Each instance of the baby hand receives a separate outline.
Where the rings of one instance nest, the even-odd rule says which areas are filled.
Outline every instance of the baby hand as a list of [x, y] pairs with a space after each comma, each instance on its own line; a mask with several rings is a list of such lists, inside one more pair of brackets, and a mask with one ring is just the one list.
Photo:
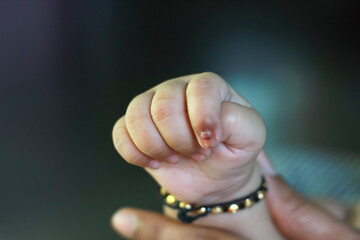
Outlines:
[[134, 98], [129, 105], [125, 115], [118, 120], [114, 127], [113, 134], [114, 145], [123, 158], [130, 163], [145, 168], [155, 179], [161, 185], [180, 200], [193, 203], [204, 204], [232, 200], [250, 192], [256, 188], [260, 181], [260, 175], [257, 171], [255, 160], [264, 145], [266, 137], [266, 129], [262, 118], [250, 103], [229, 86], [222, 78], [213, 73], [203, 73], [181, 77], [166, 81]]

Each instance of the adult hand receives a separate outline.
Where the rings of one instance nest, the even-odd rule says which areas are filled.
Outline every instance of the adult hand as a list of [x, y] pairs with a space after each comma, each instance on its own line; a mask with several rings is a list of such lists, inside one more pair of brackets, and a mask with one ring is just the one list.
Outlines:
[[266, 198], [269, 210], [274, 222], [282, 234], [288, 239], [294, 239], [329, 240], [333, 239], [340, 240], [360, 240], [360, 234], [330, 213], [309, 201], [287, 184], [281, 176], [277, 174], [269, 159], [264, 152], [261, 152], [257, 159], [267, 180], [269, 190]]
[[197, 225], [189, 224], [185, 224], [167, 217], [158, 213], [137, 209], [129, 208], [122, 209], [115, 213], [112, 219], [112, 224], [115, 231], [128, 238], [138, 240], [185, 240], [213, 240], [217, 239], [226, 240], [245, 240], [239, 237], [214, 228], [204, 227]]
[[[324, 240], [338, 239], [345, 240], [360, 240], [360, 233], [313, 204], [298, 193], [284, 181], [284, 179], [275, 172], [267, 157], [262, 153], [258, 158], [268, 183], [267, 203], [272, 217], [281, 233], [288, 239], [295, 240], [299, 239]], [[244, 239], [213, 228], [202, 227], [189, 224], [183, 224], [179, 222], [168, 218], [156, 213], [135, 209], [122, 209], [115, 214], [112, 220], [112, 225], [116, 231], [132, 239], [139, 240], [164, 240], [170, 239], [174, 240], [187, 239], [205, 239], [239, 240]], [[260, 226], [253, 226], [258, 228], [261, 232]]]

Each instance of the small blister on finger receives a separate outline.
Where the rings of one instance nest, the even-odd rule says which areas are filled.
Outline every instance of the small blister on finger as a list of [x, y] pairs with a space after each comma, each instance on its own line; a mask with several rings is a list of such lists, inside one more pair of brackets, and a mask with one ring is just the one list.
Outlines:
[[200, 133], [200, 145], [204, 148], [211, 148], [215, 146], [216, 144], [216, 137], [214, 132], [210, 130], [205, 130]]

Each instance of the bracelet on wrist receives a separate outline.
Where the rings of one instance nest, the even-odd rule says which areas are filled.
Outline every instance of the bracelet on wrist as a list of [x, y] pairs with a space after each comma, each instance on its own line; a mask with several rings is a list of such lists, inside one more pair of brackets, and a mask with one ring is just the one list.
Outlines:
[[252, 207], [256, 203], [264, 199], [267, 191], [267, 185], [264, 177], [262, 175], [262, 180], [260, 185], [257, 189], [246, 196], [230, 201], [226, 202], [207, 205], [199, 206], [195, 204], [192, 204], [177, 200], [173, 195], [169, 193], [166, 189], [162, 188], [160, 189], [161, 197], [162, 195], [163, 204], [171, 208], [179, 210], [177, 215], [178, 219], [185, 223], [191, 223], [197, 219], [201, 217], [207, 216], [209, 214], [232, 213], [234, 214], [241, 210], [246, 209]]

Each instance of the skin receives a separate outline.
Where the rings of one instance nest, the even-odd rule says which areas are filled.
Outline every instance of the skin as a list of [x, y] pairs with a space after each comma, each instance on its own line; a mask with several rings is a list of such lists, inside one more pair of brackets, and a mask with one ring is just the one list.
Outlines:
[[[314, 205], [298, 193], [285, 182], [282, 177], [276, 174], [270, 174], [265, 172], [269, 190], [266, 200], [273, 218], [277, 226], [286, 238], [292, 240], [302, 239], [323, 240], [341, 239], [344, 240], [360, 240], [360, 233], [350, 227], [322, 209]], [[137, 209], [128, 208], [119, 210], [114, 216], [112, 220], [112, 226], [116, 232], [129, 238], [139, 240], [163, 240], [167, 239], [178, 240], [187, 239], [220, 240], [243, 240], [244, 238], [213, 228], [184, 224], [156, 213]], [[118, 220], [122, 218], [125, 214], [129, 214], [136, 219], [136, 223], [132, 229], [129, 224], [125, 227]]]
[[[235, 91], [220, 77], [213, 73], [201, 73], [182, 77], [166, 81], [139, 95], [130, 102], [125, 115], [118, 120], [114, 127], [113, 138], [115, 147], [122, 157], [130, 163], [145, 168], [154, 178], [161, 185], [181, 201], [198, 204], [205, 204], [228, 201], [245, 195], [256, 189], [260, 182], [260, 175], [256, 159], [260, 162], [264, 155], [262, 150], [266, 137], [266, 130], [263, 120], [258, 112], [241, 96]], [[186, 229], [204, 229], [204, 226], [215, 227], [248, 239], [283, 239], [270, 218], [268, 208], [272, 208], [271, 204], [266, 205], [263, 200], [252, 207], [234, 214], [227, 214], [211, 215], [194, 222], [201, 227], [186, 226]], [[276, 223], [286, 221], [287, 214], [274, 219]], [[171, 225], [173, 229], [184, 229], [183, 224]], [[176, 212], [165, 209], [168, 216], [175, 216]], [[157, 215], [156, 219], [163, 223], [168, 222]], [[124, 226], [135, 221], [130, 220], [119, 224]], [[225, 238], [202, 238], [206, 239], [227, 239]], [[161, 231], [159, 227], [155, 225], [157, 231]], [[140, 236], [134, 239], [145, 239]], [[261, 225], [261, 231], [256, 227]], [[142, 213], [146, 220], [146, 213]], [[153, 238], [157, 239], [170, 239], [168, 238]]]
[[220, 77], [213, 73], [201, 73], [182, 77], [166, 81], [155, 87], [137, 96], [130, 102], [125, 115], [118, 120], [114, 127], [113, 138], [116, 149], [125, 160], [132, 164], [143, 167], [154, 177], [156, 181], [179, 199], [189, 202], [202, 204], [209, 203], [219, 200], [230, 200], [246, 186], [254, 171], [255, 161], [265, 142], [266, 136], [266, 130], [263, 120], [257, 111], [241, 96], [237, 93]]
[[[130, 163], [145, 168], [154, 178], [161, 185], [179, 200], [194, 204], [207, 204], [228, 201], [247, 195], [259, 186], [261, 177], [255, 160], [262, 150], [266, 137], [266, 129], [263, 119], [250, 103], [235, 91], [219, 76], [213, 73], [207, 73], [195, 74], [168, 80], [137, 96], [130, 102], [125, 115], [118, 120], [114, 127], [113, 134], [114, 145], [122, 157]], [[261, 202], [239, 214], [224, 214], [198, 219], [195, 224], [213, 226], [253, 239], [282, 239], [271, 221], [265, 202]], [[165, 208], [165, 213], [169, 216], [175, 217], [177, 213]], [[258, 231], [253, 226], [260, 223], [265, 231]]]

